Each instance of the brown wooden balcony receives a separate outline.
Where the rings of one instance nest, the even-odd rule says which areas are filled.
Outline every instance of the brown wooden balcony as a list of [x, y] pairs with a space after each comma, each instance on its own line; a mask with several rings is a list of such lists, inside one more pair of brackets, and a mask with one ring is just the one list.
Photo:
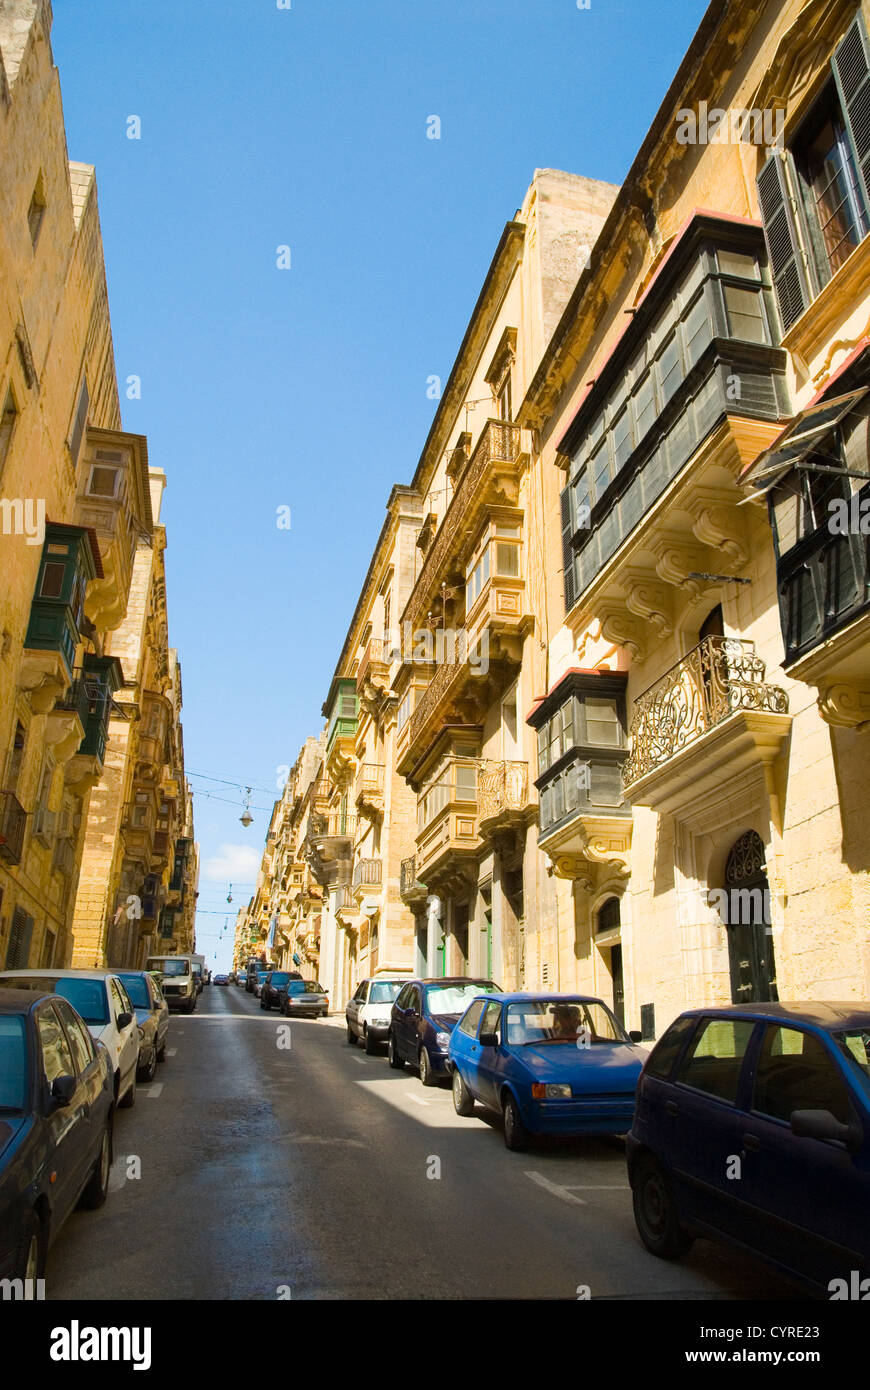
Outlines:
[[478, 774], [478, 826], [482, 837], [499, 830], [520, 825], [525, 821], [530, 806], [529, 791], [529, 771], [527, 762], [481, 759]]
[[703, 640], [636, 700], [631, 731], [631, 751], [622, 771], [626, 800], [660, 809], [673, 809], [685, 796], [700, 795], [705, 784], [738, 772], [741, 763], [766, 762], [776, 755], [790, 725], [787, 694], [781, 687], [765, 682], [765, 663], [756, 655], [754, 642], [714, 635]]
[[481, 846], [478, 834], [478, 802], [477, 781], [479, 758], [460, 755], [451, 755], [438, 761], [418, 797], [418, 833], [416, 839], [416, 871], [425, 883], [436, 882], [446, 884], [462, 878], [466, 868], [476, 858]]
[[0, 791], [0, 857], [13, 864], [19, 864], [22, 858], [26, 819], [26, 812], [11, 791]]

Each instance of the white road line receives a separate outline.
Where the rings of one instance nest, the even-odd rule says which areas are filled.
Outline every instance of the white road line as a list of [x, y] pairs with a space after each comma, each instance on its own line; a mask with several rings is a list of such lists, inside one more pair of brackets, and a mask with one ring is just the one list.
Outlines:
[[354, 1057], [354, 1059], [358, 1064], [366, 1066], [366, 1061], [361, 1057]]
[[524, 1175], [545, 1190], [562, 1200], [570, 1204], [587, 1205], [585, 1201], [575, 1196], [564, 1187], [551, 1181], [538, 1172], [526, 1170]]
[[166, 1048], [166, 1055], [169, 1057], [173, 1057], [177, 1055], [177, 1048]]
[[605, 1185], [589, 1184], [566, 1184], [564, 1186], [566, 1191], [583, 1190], [613, 1190], [630, 1191], [630, 1184], [624, 1184]]
[[405, 1092], [406, 1096], [420, 1105], [427, 1107], [429, 1106], [429, 1102], [423, 1099], [412, 1092]]
[[155, 1098], [159, 1097], [163, 1089], [163, 1083], [154, 1083], [147, 1089], [146, 1094], [149, 1098]]

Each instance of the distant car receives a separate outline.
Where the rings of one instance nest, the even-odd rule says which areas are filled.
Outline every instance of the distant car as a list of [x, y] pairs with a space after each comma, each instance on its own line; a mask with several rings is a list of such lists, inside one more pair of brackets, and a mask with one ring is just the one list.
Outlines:
[[256, 976], [254, 986], [254, 992], [256, 997], [260, 998], [262, 993], [263, 986], [270, 972], [265, 970], [259, 972]]
[[123, 983], [115, 973], [101, 970], [17, 970], [0, 972], [0, 988], [13, 988], [58, 994], [69, 1000], [86, 1024], [93, 1038], [102, 1042], [107, 1048], [113, 1069], [116, 1104], [122, 1108], [132, 1107], [135, 1103], [140, 1034], [134, 1008]]
[[407, 974], [397, 977], [386, 974], [364, 979], [346, 1005], [347, 1043], [354, 1045], [361, 1040], [368, 1055], [374, 1054], [378, 1047], [386, 1043], [389, 1030], [391, 1007], [408, 978]]
[[504, 1116], [504, 1141], [509, 1149], [524, 1150], [533, 1135], [586, 1135], [623, 1134], [630, 1128], [634, 1113], [635, 1088], [647, 1053], [635, 1044], [641, 1035], [628, 1035], [602, 1000], [588, 996], [542, 993], [507, 993], [478, 998], [470, 1005], [450, 1037], [449, 1054], [455, 1110], [461, 1115], [473, 1115], [475, 1101]]
[[214, 975], [213, 982], [215, 986], [228, 986], [230, 982], [230, 978], [227, 974], [218, 974]]
[[830, 1298], [841, 1279], [846, 1289], [870, 1274], [870, 1005], [849, 1003], [758, 1004], [686, 1011], [667, 1029], [645, 1064], [638, 1088], [635, 1119], [626, 1147], [637, 1231], [648, 1250], [664, 1258], [676, 1258], [687, 1250], [696, 1234], [737, 1245]]
[[245, 987], [247, 992], [256, 992], [257, 976], [272, 967], [267, 965], [265, 961], [261, 959], [252, 959], [248, 961], [245, 974]]
[[499, 986], [491, 981], [461, 977], [414, 979], [405, 984], [392, 1006], [387, 1042], [390, 1067], [401, 1069], [408, 1063], [418, 1068], [423, 1086], [434, 1086], [448, 1074], [448, 1048], [452, 1031], [469, 1004], [477, 995], [498, 992]]
[[296, 972], [273, 970], [267, 973], [260, 992], [260, 1002], [263, 1009], [270, 1010], [274, 1007], [281, 1008], [286, 992], [286, 986], [292, 980], [302, 980], [301, 975]]
[[282, 999], [281, 1010], [282, 1014], [288, 1017], [294, 1016], [309, 1017], [324, 1017], [328, 1014], [329, 1000], [323, 988], [318, 982], [299, 979], [290, 979], [287, 983]]
[[153, 1081], [157, 1064], [165, 1061], [169, 1026], [169, 1007], [152, 972], [141, 971], [131, 972], [120, 970], [117, 975], [123, 983], [134, 1008], [141, 1035], [139, 1053], [138, 1080]]
[[35, 990], [0, 988], [0, 1266], [0, 1279], [38, 1279], [44, 1274], [47, 1252], [74, 1206], [98, 1208], [107, 1196], [112, 1153], [114, 1090], [112, 1069], [106, 1048], [93, 1040], [83, 1021], [65, 998]]

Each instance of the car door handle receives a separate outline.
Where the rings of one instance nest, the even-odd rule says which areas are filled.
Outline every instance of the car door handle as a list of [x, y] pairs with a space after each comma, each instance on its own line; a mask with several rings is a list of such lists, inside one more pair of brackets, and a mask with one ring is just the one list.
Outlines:
[[747, 1133], [742, 1136], [742, 1142], [744, 1148], [753, 1152], [759, 1151], [761, 1147], [761, 1141], [757, 1135], [751, 1133]]
[[666, 1113], [671, 1116], [677, 1116], [678, 1112], [678, 1107], [676, 1102], [670, 1100], [665, 1103]]

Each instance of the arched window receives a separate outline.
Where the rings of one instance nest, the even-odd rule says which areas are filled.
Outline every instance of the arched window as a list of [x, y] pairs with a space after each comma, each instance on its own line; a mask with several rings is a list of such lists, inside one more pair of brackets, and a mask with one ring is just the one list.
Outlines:
[[620, 901], [618, 897], [611, 897], [600, 908], [597, 914], [596, 927], [597, 932], [600, 933], [619, 928], [621, 923], [620, 908]]

